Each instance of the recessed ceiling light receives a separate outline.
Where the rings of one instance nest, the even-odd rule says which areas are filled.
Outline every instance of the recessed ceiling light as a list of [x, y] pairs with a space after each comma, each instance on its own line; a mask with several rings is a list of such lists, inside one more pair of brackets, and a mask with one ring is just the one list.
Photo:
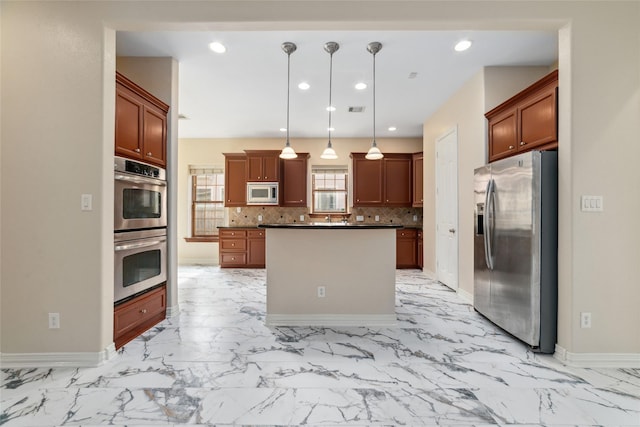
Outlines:
[[209, 44], [209, 47], [213, 52], [218, 53], [222, 53], [226, 52], [226, 48], [222, 43], [218, 42], [213, 42]]
[[310, 86], [307, 82], [301, 82], [300, 84], [299, 82], [298, 88], [302, 90], [307, 90], [311, 87]]
[[336, 109], [336, 108], [332, 106], [330, 106], [326, 107], [326, 110], [329, 111], [335, 111]]
[[360, 82], [355, 85], [355, 89], [359, 90], [363, 90], [367, 88], [367, 85], [365, 83], [361, 82]]
[[280, 128], [279, 130], [282, 132], [286, 132], [287, 129], [285, 128]]
[[469, 49], [472, 44], [472, 42], [468, 40], [463, 40], [459, 42], [454, 46], [455, 51], [461, 52], [466, 50]]
[[394, 126], [392, 126], [388, 128], [389, 131], [393, 131], [392, 132], [397, 130], [398, 129]]

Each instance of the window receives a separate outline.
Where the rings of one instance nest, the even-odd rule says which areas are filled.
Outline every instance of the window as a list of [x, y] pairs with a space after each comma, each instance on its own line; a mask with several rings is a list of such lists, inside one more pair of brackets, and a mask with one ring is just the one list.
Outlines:
[[325, 169], [312, 167], [312, 187], [313, 209], [313, 213], [347, 213], [348, 188], [348, 172], [347, 168], [339, 168]]
[[199, 239], [216, 240], [218, 235], [218, 227], [224, 225], [224, 174], [222, 169], [214, 168], [207, 168], [197, 169], [191, 168], [191, 182], [192, 188], [191, 197], [192, 201], [191, 212], [191, 234], [192, 238]]

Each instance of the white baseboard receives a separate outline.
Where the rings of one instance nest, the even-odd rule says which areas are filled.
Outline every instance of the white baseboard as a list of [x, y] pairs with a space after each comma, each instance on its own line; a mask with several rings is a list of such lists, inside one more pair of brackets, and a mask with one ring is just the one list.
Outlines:
[[473, 305], [474, 299], [473, 294], [468, 292], [467, 291], [460, 288], [459, 287], [456, 291], [457, 293], [463, 300], [471, 305]]
[[573, 353], [556, 344], [554, 358], [569, 366], [589, 368], [640, 368], [640, 354], [636, 353]]
[[379, 315], [357, 315], [307, 314], [266, 314], [266, 326], [317, 326], [326, 327], [341, 326], [386, 327], [392, 327], [397, 326], [397, 318], [395, 314]]
[[114, 343], [111, 344], [101, 352], [76, 352], [54, 353], [0, 353], [0, 366], [3, 368], [62, 367], [97, 367], [116, 356], [116, 352]]
[[186, 266], [197, 265], [216, 266], [220, 264], [219, 263], [217, 259], [205, 258], [188, 258], [184, 259], [180, 259], [178, 262], [179, 267], [180, 266], [184, 265]]

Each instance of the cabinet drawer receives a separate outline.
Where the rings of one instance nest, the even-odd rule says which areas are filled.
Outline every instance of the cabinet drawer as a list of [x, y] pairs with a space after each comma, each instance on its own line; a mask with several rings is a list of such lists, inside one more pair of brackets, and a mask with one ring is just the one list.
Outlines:
[[115, 307], [114, 310], [114, 341], [117, 348], [136, 337], [166, 317], [166, 286], [162, 286]]
[[261, 230], [247, 230], [248, 238], [265, 238], [265, 230], [259, 229]]
[[246, 239], [221, 239], [219, 242], [221, 251], [242, 251], [246, 250]]
[[246, 265], [246, 259], [247, 255], [245, 251], [245, 253], [220, 253], [220, 260], [221, 266], [241, 266]]
[[410, 239], [415, 239], [418, 231], [415, 229], [398, 229], [397, 232], [397, 238]]
[[220, 229], [219, 232], [219, 237], [222, 238], [245, 238], [247, 234], [247, 230], [245, 229]]

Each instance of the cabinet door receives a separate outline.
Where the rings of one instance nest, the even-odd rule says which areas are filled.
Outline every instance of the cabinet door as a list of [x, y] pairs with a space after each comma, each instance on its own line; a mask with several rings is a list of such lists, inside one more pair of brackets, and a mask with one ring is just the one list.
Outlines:
[[507, 157], [516, 153], [518, 145], [517, 118], [517, 110], [514, 108], [493, 117], [489, 118], [489, 161], [493, 161], [502, 158]]
[[419, 268], [422, 269], [424, 268], [424, 259], [423, 238], [423, 232], [419, 230], [417, 237], [417, 263]]
[[380, 206], [384, 203], [383, 196], [383, 160], [368, 160], [362, 155], [353, 154], [353, 206]]
[[148, 162], [156, 164], [163, 167], [166, 166], [166, 114], [160, 110], [146, 105], [143, 110], [143, 121], [144, 125], [143, 140], [143, 159]]
[[142, 140], [143, 102], [129, 90], [118, 84], [116, 86], [116, 101], [115, 132], [115, 153], [126, 157], [142, 159]]
[[248, 256], [247, 265], [252, 267], [265, 268], [265, 242], [264, 231], [260, 230], [250, 231], [248, 241]]
[[396, 268], [415, 268], [417, 265], [417, 249], [416, 230], [397, 230], [396, 249]]
[[247, 163], [247, 170], [246, 181], [263, 181], [263, 158], [256, 156], [248, 156], [246, 161]]
[[412, 181], [413, 185], [412, 207], [422, 207], [423, 205], [423, 153], [417, 153], [413, 155], [413, 166], [412, 171], [413, 177]]
[[412, 158], [408, 155], [403, 158], [389, 158], [385, 157], [383, 160], [384, 168], [384, 205], [389, 206], [406, 206], [408, 207], [412, 205]]
[[280, 164], [280, 158], [276, 155], [270, 155], [262, 157], [262, 176], [264, 181], [272, 182], [276, 182], [279, 180]]
[[298, 153], [298, 158], [286, 160], [283, 161], [282, 172], [282, 199], [279, 205], [289, 207], [303, 207], [307, 206], [307, 154]]
[[525, 100], [519, 107], [519, 118], [520, 124], [519, 147], [519, 151], [527, 151], [539, 146], [549, 144], [557, 141], [557, 104], [556, 89], [555, 85], [549, 85], [535, 95]]
[[227, 155], [225, 157], [225, 206], [229, 207], [246, 205], [246, 167], [247, 161], [244, 155], [231, 156]]

